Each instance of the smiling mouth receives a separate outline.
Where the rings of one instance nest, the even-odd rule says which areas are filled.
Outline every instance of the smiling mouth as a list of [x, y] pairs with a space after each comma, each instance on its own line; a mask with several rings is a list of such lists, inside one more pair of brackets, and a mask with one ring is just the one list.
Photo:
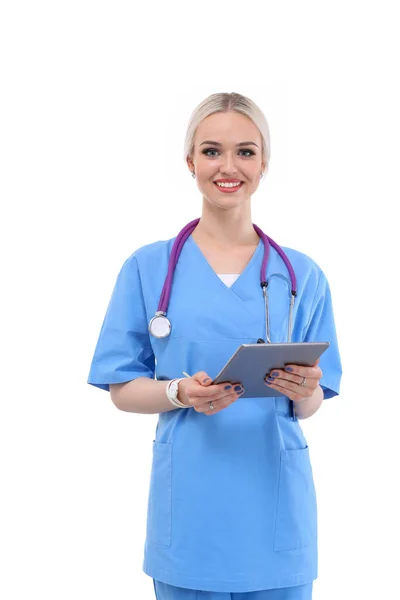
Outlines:
[[226, 192], [231, 193], [236, 191], [240, 189], [242, 186], [244, 182], [242, 180], [241, 182], [233, 184], [223, 184], [218, 185], [218, 183], [214, 182], [213, 182], [219, 190], [226, 193]]

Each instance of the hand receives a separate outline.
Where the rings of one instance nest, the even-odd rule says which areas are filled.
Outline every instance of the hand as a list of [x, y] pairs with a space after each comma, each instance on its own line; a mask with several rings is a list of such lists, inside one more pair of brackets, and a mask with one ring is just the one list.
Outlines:
[[[239, 390], [233, 389], [241, 384], [234, 385], [228, 382], [214, 385], [211, 384], [212, 380], [205, 371], [196, 372], [192, 377], [180, 381], [178, 387], [178, 399], [185, 404], [192, 407], [198, 412], [206, 414], [208, 416], [213, 415], [228, 407], [234, 402], [243, 394], [244, 390], [241, 386]], [[214, 409], [212, 411], [208, 403], [213, 402]]]
[[[265, 380], [266, 385], [280, 392], [286, 396], [291, 400], [295, 402], [300, 402], [312, 396], [318, 386], [323, 374], [318, 366], [319, 358], [312, 367], [308, 367], [297, 365], [286, 365], [285, 370], [279, 369], [272, 369], [269, 375]], [[304, 385], [300, 385], [305, 380]]]

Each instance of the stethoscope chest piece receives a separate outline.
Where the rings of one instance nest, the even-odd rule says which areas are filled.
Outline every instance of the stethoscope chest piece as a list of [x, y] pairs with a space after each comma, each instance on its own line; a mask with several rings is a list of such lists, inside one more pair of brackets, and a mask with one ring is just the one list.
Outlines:
[[155, 313], [155, 316], [151, 320], [149, 324], [149, 331], [154, 337], [159, 338], [164, 338], [169, 336], [171, 329], [171, 324], [168, 318], [166, 317], [164, 312], [159, 311]]

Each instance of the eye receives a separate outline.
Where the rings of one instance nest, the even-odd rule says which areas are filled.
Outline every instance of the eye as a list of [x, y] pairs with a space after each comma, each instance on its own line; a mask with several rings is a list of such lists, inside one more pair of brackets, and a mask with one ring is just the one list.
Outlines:
[[215, 149], [211, 148], [207, 149], [204, 149], [202, 152], [203, 154], [208, 155], [208, 152], [219, 152]]
[[241, 151], [250, 153], [250, 157], [251, 156], [255, 154], [255, 152], [249, 149], [245, 149], [241, 150]]
[[[254, 155], [255, 155], [255, 152], [253, 150], [249, 149], [242, 149], [238, 151], [241, 152], [245, 152], [250, 154], [247, 155], [243, 157], [245, 158], [249, 158]], [[207, 148], [209, 149], [205, 149], [201, 152], [205, 155], [212, 157], [207, 153], [212, 152], [219, 152], [217, 149], [213, 148]]]

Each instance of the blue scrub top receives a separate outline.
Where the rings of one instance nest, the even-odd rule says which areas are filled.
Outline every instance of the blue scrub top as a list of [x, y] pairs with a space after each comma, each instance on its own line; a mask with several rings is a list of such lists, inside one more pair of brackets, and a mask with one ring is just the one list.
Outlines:
[[[288, 397], [242, 398], [215, 415], [207, 416], [192, 409], [178, 409], [160, 414], [153, 443], [153, 458], [148, 501], [147, 525], [143, 569], [151, 578], [179, 587], [216, 592], [244, 592], [300, 585], [317, 578], [317, 505], [308, 446], [297, 418], [293, 419]], [[266, 319], [260, 276], [264, 246], [261, 239], [249, 263], [231, 287], [227, 287], [213, 270], [191, 235], [186, 241], [176, 266], [168, 312], [172, 327], [169, 338], [157, 339], [148, 334], [148, 323], [157, 310], [174, 238], [145, 245], [132, 254], [121, 268], [104, 318], [91, 365], [88, 383], [109, 392], [109, 384], [126, 382], [141, 377], [169, 380], [204, 370], [213, 378], [241, 343], [255, 343], [259, 337], [265, 339]], [[295, 305], [292, 341], [330, 341], [330, 346], [320, 359], [324, 397], [329, 398], [339, 394], [341, 370], [329, 285], [324, 274], [314, 261], [298, 251], [284, 248], [293, 266], [298, 281], [298, 295]], [[289, 294], [286, 280], [277, 275], [270, 281], [269, 294], [271, 341], [287, 342]], [[272, 247], [266, 277], [274, 273], [287, 277], [286, 266]]]

